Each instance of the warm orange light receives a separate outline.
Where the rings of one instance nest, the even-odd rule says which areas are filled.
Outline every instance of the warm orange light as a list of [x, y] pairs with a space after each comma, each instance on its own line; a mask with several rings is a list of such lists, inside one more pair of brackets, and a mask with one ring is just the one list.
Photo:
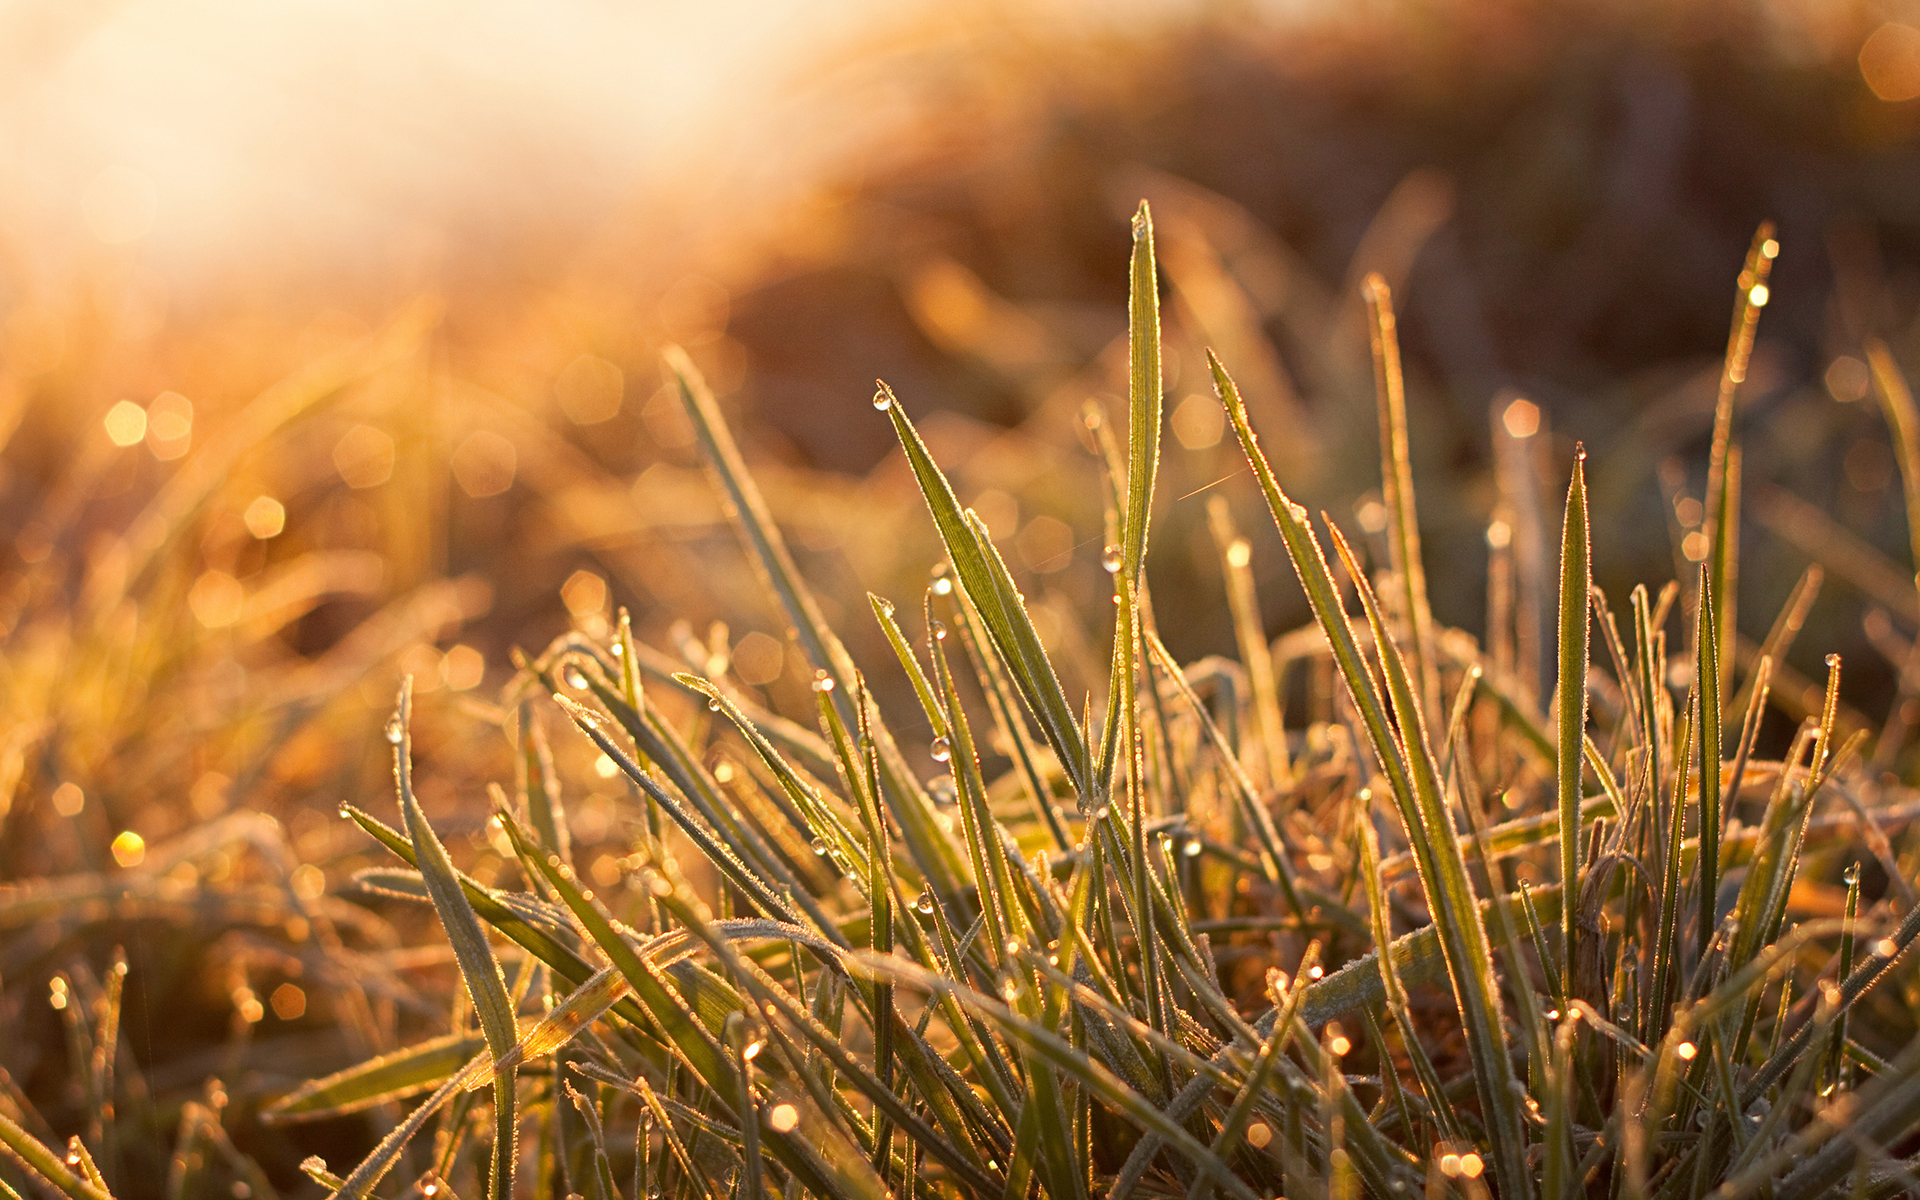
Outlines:
[[1920, 29], [1896, 22], [1887, 22], [1876, 29], [1862, 45], [1858, 59], [1860, 71], [1866, 84], [1881, 101], [1902, 102], [1920, 97]]

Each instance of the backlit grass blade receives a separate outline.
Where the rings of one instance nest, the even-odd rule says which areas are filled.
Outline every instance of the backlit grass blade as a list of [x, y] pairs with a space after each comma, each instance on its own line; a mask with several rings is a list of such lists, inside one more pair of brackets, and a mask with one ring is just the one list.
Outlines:
[[458, 1033], [440, 1036], [308, 1082], [261, 1111], [267, 1123], [294, 1122], [348, 1114], [432, 1089], [456, 1073], [486, 1046], [483, 1038]]
[[977, 1013], [1007, 1036], [1081, 1084], [1143, 1128], [1159, 1134], [1202, 1170], [1210, 1173], [1218, 1186], [1243, 1200], [1258, 1200], [1254, 1192], [1206, 1147], [1105, 1066], [1036, 1022], [1023, 1018], [1006, 1005], [945, 977], [936, 976], [897, 958], [879, 959], [855, 956], [866, 973], [891, 975], [898, 981], [927, 992], [953, 991], [969, 1011]]
[[[396, 786], [409, 837], [416, 852], [416, 860], [452, 948], [494, 1062], [505, 1060], [517, 1041], [517, 1025], [503, 974], [482, 926], [457, 877], [445, 849], [430, 826], [411, 786], [411, 680], [409, 676], [402, 684], [394, 716], [387, 725], [386, 737], [392, 743]], [[510, 1065], [496, 1071], [494, 1084], [495, 1134], [488, 1193], [493, 1200], [510, 1200], [518, 1147], [514, 1074]]]
[[[862, 1060], [821, 1024], [784, 989], [716, 934], [705, 916], [684, 889], [661, 878], [656, 893], [681, 922], [706, 943], [770, 1021], [777, 1015], [784, 1025], [809, 1041], [838, 1071], [861, 1090], [883, 1114], [942, 1162], [971, 1190], [981, 1197], [998, 1195], [1000, 1182], [986, 1171], [972, 1147], [958, 1147], [941, 1136], [877, 1079]], [[905, 960], [889, 956], [885, 961], [905, 965]]]
[[881, 382], [876, 401], [887, 411], [960, 581], [1016, 687], [1084, 803], [1095, 795], [1091, 758], [1086, 742], [1012, 578], [978, 518], [963, 508], [891, 389]]
[[[1367, 895], [1374, 934], [1374, 960], [1378, 968], [1387, 1008], [1399, 1028], [1409, 1060], [1444, 1137], [1455, 1143], [1467, 1140], [1444, 1096], [1439, 1077], [1411, 1021], [1409, 999], [1401, 981], [1391, 951], [1390, 915], [1380, 869], [1379, 850], [1370, 812], [1362, 808], [1355, 817], [1361, 879]], [[1397, 1071], [1383, 1047], [1380, 1051], [1382, 1074]]]
[[[956, 596], [952, 608], [953, 634], [958, 637], [973, 667], [996, 723], [1009, 739], [1016, 764], [1027, 783], [1036, 808], [1060, 851], [1070, 851], [1073, 844], [1054, 799], [1047, 764], [1022, 715], [1022, 702], [1017, 698], [999, 658], [984, 647], [978, 634], [978, 619], [963, 592]], [[926, 610], [931, 640], [938, 643], [943, 636], [935, 626], [930, 595]]]
[[[1738, 524], [1738, 450], [1732, 439], [1735, 396], [1745, 379], [1753, 349], [1759, 314], [1770, 298], [1769, 275], [1780, 249], [1770, 220], [1758, 226], [1737, 282], [1734, 313], [1717, 395], [1704, 508], [1709, 549], [1708, 561], [1720, 605], [1718, 639], [1721, 646], [1732, 646], [1734, 627]], [[1723, 676], [1718, 690], [1725, 696], [1727, 682]]]
[[462, 1091], [471, 1073], [483, 1073], [491, 1059], [485, 1054], [478, 1054], [469, 1063], [466, 1069], [450, 1078], [409, 1114], [407, 1118], [386, 1135], [338, 1186], [329, 1200], [364, 1200], [393, 1166], [407, 1145], [446, 1104]]
[[576, 724], [639, 788], [660, 805], [719, 871], [768, 916], [798, 924], [798, 918], [763, 878], [742, 862], [735, 851], [711, 827], [644, 770], [606, 732], [604, 719], [592, 710], [556, 693], [555, 699]]
[[1132, 220], [1129, 307], [1129, 423], [1127, 499], [1122, 535], [1124, 553], [1122, 570], [1138, 586], [1146, 551], [1153, 489], [1158, 463], [1163, 408], [1159, 300], [1151, 216], [1147, 202], [1142, 200]]
[[[1525, 1137], [1499, 1015], [1499, 1001], [1485, 927], [1468, 879], [1459, 841], [1441, 790], [1411, 687], [1357, 562], [1347, 563], [1364, 599], [1379, 656], [1391, 688], [1406, 749], [1396, 740], [1304, 509], [1287, 499], [1259, 447], [1238, 391], [1217, 359], [1210, 358], [1217, 389], [1276, 521], [1296, 570], [1390, 784], [1418, 861], [1454, 992], [1464, 1023], [1502, 1195], [1517, 1198], [1530, 1196], [1532, 1180], [1525, 1163]], [[1336, 547], [1345, 548], [1335, 529]]]
[[518, 760], [518, 789], [522, 811], [535, 831], [552, 851], [571, 864], [571, 839], [552, 757], [536, 707], [530, 699], [522, 702], [519, 710], [520, 754]]
[[663, 353], [709, 467], [728, 500], [735, 529], [750, 548], [752, 562], [785, 611], [795, 637], [810, 662], [843, 689], [851, 682], [853, 662], [821, 613], [818, 603], [794, 562], [761, 491], [749, 473], [709, 387], [693, 361], [677, 346], [668, 346]]
[[[1293, 1033], [1304, 981], [1317, 965], [1320, 951], [1319, 942], [1309, 944], [1295, 973], [1292, 987], [1272, 998], [1279, 1012], [1270, 1035], [1259, 1048], [1252, 1067], [1246, 1074], [1226, 1116], [1221, 1122], [1211, 1147], [1214, 1154], [1225, 1159], [1245, 1132], [1256, 1106], [1262, 1101]], [[1187, 1200], [1206, 1200], [1211, 1193], [1213, 1180], [1202, 1172], [1187, 1191]]]
[[1261, 756], [1267, 782], [1275, 787], [1286, 783], [1292, 772], [1284, 728], [1282, 705], [1271, 652], [1261, 620], [1251, 567], [1251, 545], [1235, 528], [1226, 499], [1216, 496], [1208, 500], [1209, 523], [1222, 558], [1228, 600], [1243, 665], [1253, 697]]
[[[1363, 569], [1337, 528], [1328, 522], [1329, 533], [1363, 603], [1399, 727], [1405, 759], [1395, 781], [1408, 787], [1400, 806], [1409, 841], [1414, 847], [1465, 1031], [1497, 1179], [1504, 1195], [1531, 1197], [1533, 1179], [1526, 1165], [1526, 1136], [1501, 1017], [1499, 994], [1486, 928], [1467, 873], [1461, 843], [1441, 785], [1408, 669], [1386, 628], [1385, 619]], [[1384, 760], [1394, 750], [1382, 720], [1375, 736], [1375, 753]], [[1339, 625], [1349, 639], [1353, 637], [1342, 610]], [[1585, 590], [1578, 603], [1585, 614]], [[1562, 885], [1570, 903], [1574, 893]], [[1359, 682], [1349, 676], [1350, 690]]]
[[113, 1200], [105, 1189], [69, 1169], [66, 1159], [38, 1140], [5, 1112], [0, 1110], [0, 1147], [17, 1162], [56, 1191], [70, 1200]]
[[[1584, 474], [1584, 449], [1576, 449], [1563, 522], [1558, 627], [1557, 737], [1556, 748], [1558, 809], [1560, 816], [1560, 864], [1563, 887], [1569, 896], [1578, 895], [1581, 854], [1581, 782], [1588, 698], [1586, 681], [1590, 660], [1590, 595], [1592, 587], [1589, 522]], [[1572, 995], [1577, 932], [1576, 903], [1563, 905], [1561, 931], [1561, 964], [1564, 995]]]
[[1716, 607], [1716, 586], [1712, 573], [1703, 564], [1699, 577], [1695, 635], [1697, 685], [1699, 689], [1700, 732], [1698, 853], [1695, 885], [1699, 899], [1695, 941], [1697, 952], [1704, 955], [1716, 925], [1716, 908], [1720, 877], [1722, 728], [1720, 651]]
[[1175, 660], [1156, 634], [1148, 631], [1146, 644], [1162, 671], [1173, 681], [1201, 725], [1204, 734], [1219, 756], [1239, 807], [1255, 833], [1261, 853], [1261, 862], [1271, 882], [1278, 886], [1293, 912], [1304, 921], [1306, 914], [1294, 877], [1294, 871], [1279, 833], [1264, 803], [1222, 734]]
[[1390, 561], [1409, 628], [1409, 653], [1425, 713], [1430, 721], [1440, 719], [1440, 683], [1416, 511], [1403, 374], [1392, 297], [1385, 278], [1373, 272], [1364, 279], [1362, 289], [1370, 320], [1370, 337], [1378, 407], [1383, 497], [1385, 502]]

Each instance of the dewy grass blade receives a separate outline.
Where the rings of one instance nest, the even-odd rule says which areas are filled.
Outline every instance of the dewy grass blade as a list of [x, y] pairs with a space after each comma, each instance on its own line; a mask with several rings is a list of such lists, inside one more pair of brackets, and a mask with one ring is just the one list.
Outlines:
[[0, 1148], [62, 1195], [70, 1200], [113, 1200], [107, 1191], [68, 1169], [65, 1158], [42, 1143], [4, 1112], [0, 1110]]
[[520, 808], [545, 845], [571, 864], [570, 834], [551, 754], [536, 707], [530, 698], [520, 703], [518, 720], [521, 749], [517, 765]]
[[1696, 676], [1699, 693], [1699, 848], [1695, 884], [1698, 900], [1695, 952], [1704, 955], [1714, 933], [1720, 877], [1722, 710], [1719, 630], [1716, 615], [1716, 585], [1711, 571], [1703, 564], [1698, 581], [1695, 639]]
[[999, 1028], [1005, 1036], [1033, 1052], [1080, 1083], [1143, 1128], [1159, 1134], [1228, 1192], [1245, 1200], [1257, 1200], [1255, 1194], [1209, 1149], [1104, 1065], [1037, 1022], [1026, 1019], [1005, 1005], [953, 980], [937, 976], [895, 957], [882, 960], [862, 957], [858, 966], [868, 974], [887, 974], [907, 985], [933, 993], [951, 990], [965, 1007]]
[[1880, 401], [1885, 420], [1892, 432], [1908, 517], [1912, 562], [1920, 568], [1920, 415], [1908, 385], [1884, 342], [1874, 338], [1867, 344], [1867, 356], [1875, 391]]
[[1222, 558], [1227, 594], [1242, 662], [1252, 691], [1261, 749], [1260, 759], [1269, 786], [1284, 786], [1292, 775], [1284, 728], [1282, 704], [1271, 653], [1262, 624], [1251, 565], [1251, 545], [1235, 528], [1226, 499], [1216, 496], [1209, 500], [1208, 513], [1210, 525]]
[[[494, 1062], [506, 1060], [517, 1040], [517, 1026], [504, 977], [482, 926], [457, 877], [445, 849], [430, 826], [411, 786], [410, 676], [402, 682], [396, 710], [385, 730], [392, 747], [397, 792], [416, 859], [452, 949]], [[495, 1137], [488, 1193], [493, 1200], [510, 1199], [517, 1152], [514, 1070], [506, 1065], [494, 1073]]]
[[[1531, 1197], [1533, 1180], [1526, 1164], [1526, 1128], [1521, 1115], [1501, 1015], [1499, 995], [1486, 928], [1468, 876], [1461, 844], [1443, 791], [1406, 665], [1388, 633], [1384, 617], [1363, 569], [1337, 528], [1328, 522], [1329, 533], [1363, 603], [1399, 725], [1405, 759], [1398, 774], [1409, 788], [1401, 803], [1408, 839], [1414, 847], [1465, 1031], [1498, 1181], [1504, 1196]], [[1375, 752], [1383, 759], [1395, 749], [1381, 720], [1375, 739]], [[1341, 610], [1339, 628], [1350, 641], [1353, 634]], [[1585, 612], [1585, 591], [1580, 592], [1580, 608]]]
[[[715, 400], [699, 370], [681, 348], [670, 345], [662, 355], [681, 392], [681, 398], [711, 470], [726, 495], [737, 532], [750, 547], [752, 561], [785, 610], [797, 640], [816, 669], [827, 671], [845, 697], [854, 663], [826, 621], [809, 587], [805, 584], [764, 499], [748, 471]], [[842, 712], [850, 721], [851, 710]]]
[[1406, 737], [1406, 749], [1396, 740], [1326, 563], [1302, 508], [1287, 499], [1259, 447], [1238, 391], [1218, 361], [1210, 356], [1216, 387], [1276, 521], [1298, 575], [1371, 740], [1376, 757], [1390, 781], [1436, 917], [1436, 930], [1464, 1023], [1501, 1192], [1511, 1198], [1530, 1197], [1532, 1180], [1525, 1162], [1526, 1137], [1514, 1091], [1486, 930], [1468, 880], [1464, 860], [1419, 718], [1418, 706], [1358, 563], [1349, 563], [1368, 606], [1368, 616]]
[[1129, 432], [1125, 519], [1122, 527], [1123, 555], [1122, 569], [1137, 590], [1146, 552], [1153, 489], [1158, 463], [1163, 409], [1159, 301], [1151, 216], [1147, 202], [1142, 200], [1132, 219], [1129, 308]]
[[[1362, 808], [1355, 813], [1361, 878], [1367, 894], [1374, 935], [1376, 961], [1388, 1010], [1400, 1030], [1407, 1055], [1444, 1137], [1453, 1143], [1467, 1140], [1444, 1096], [1439, 1078], [1411, 1020], [1409, 999], [1393, 961], [1390, 914], [1380, 869], [1379, 850], [1370, 812]], [[1381, 1052], [1382, 1073], [1396, 1071], [1383, 1048]]]
[[[1577, 897], [1582, 847], [1580, 826], [1581, 784], [1588, 699], [1586, 681], [1590, 658], [1590, 594], [1592, 587], [1589, 522], [1584, 474], [1585, 449], [1576, 449], [1563, 525], [1558, 632], [1557, 797], [1560, 820], [1560, 864], [1564, 893]], [[1563, 904], [1561, 930], [1561, 964], [1564, 995], [1572, 995], [1577, 931], [1577, 903]]]
[[[1709, 543], [1709, 563], [1720, 605], [1718, 639], [1723, 648], [1733, 645], [1737, 559], [1739, 466], [1737, 449], [1732, 440], [1735, 395], [1745, 380], [1754, 344], [1759, 314], [1770, 298], [1769, 275], [1779, 249], [1772, 222], [1763, 222], [1757, 229], [1738, 280], [1735, 308], [1717, 396], [1704, 509]], [[1728, 681], [1722, 676], [1719, 691], [1725, 696]]]
[[434, 1038], [350, 1067], [325, 1077], [312, 1080], [263, 1109], [260, 1116], [269, 1124], [302, 1121], [349, 1114], [437, 1087], [485, 1048], [485, 1039], [457, 1033]]
[[1279, 887], [1294, 912], [1303, 922], [1307, 919], [1306, 910], [1299, 895], [1291, 864], [1275, 823], [1225, 738], [1173, 657], [1153, 631], [1147, 631], [1146, 645], [1166, 675], [1172, 680], [1201, 725], [1204, 734], [1219, 756], [1242, 812], [1254, 830], [1259, 843], [1261, 863], [1271, 882]]
[[[1005, 733], [1041, 820], [1046, 824], [1058, 850], [1071, 851], [1073, 842], [1058, 810], [1040, 752], [1021, 713], [1022, 706], [1007, 679], [999, 658], [984, 648], [977, 633], [979, 621], [963, 592], [956, 596], [952, 609], [954, 630], [972, 665], [997, 726]], [[934, 620], [930, 594], [926, 609], [931, 653], [948, 634]]]
[[1440, 683], [1416, 511], [1403, 374], [1392, 298], [1384, 277], [1373, 272], [1364, 279], [1362, 290], [1368, 310], [1378, 409], [1383, 495], [1387, 512], [1390, 559], [1410, 629], [1410, 652], [1424, 713], [1436, 721], [1440, 715]]
[[1084, 804], [1095, 796], [1091, 761], [1086, 742], [1011, 576], [976, 517], [962, 509], [955, 494], [889, 387], [880, 383], [875, 402], [888, 413], [963, 588], [979, 614], [989, 638]]

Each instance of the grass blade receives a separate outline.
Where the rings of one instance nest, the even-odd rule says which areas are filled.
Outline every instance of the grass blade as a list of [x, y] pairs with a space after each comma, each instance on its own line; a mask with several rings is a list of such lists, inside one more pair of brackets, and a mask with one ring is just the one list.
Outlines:
[[[394, 715], [386, 727], [387, 740], [392, 743], [397, 791], [416, 860], [452, 948], [494, 1061], [505, 1061], [517, 1041], [516, 1020], [504, 977], [482, 926], [457, 877], [445, 849], [428, 822], [411, 785], [411, 680], [409, 676], [402, 684]], [[494, 1200], [510, 1199], [517, 1149], [514, 1073], [511, 1065], [496, 1070], [494, 1088], [495, 1134], [488, 1194]]]
[[1365, 278], [1361, 288], [1368, 309], [1379, 421], [1383, 495], [1387, 512], [1390, 563], [1399, 589], [1410, 631], [1409, 649], [1424, 711], [1436, 717], [1440, 714], [1440, 682], [1415, 503], [1403, 372], [1391, 294], [1385, 279], [1375, 272]]
[[1716, 585], [1712, 572], [1703, 564], [1699, 577], [1695, 635], [1696, 677], [1699, 694], [1699, 846], [1696, 875], [1698, 910], [1695, 941], [1697, 952], [1704, 955], [1714, 933], [1720, 876], [1722, 728], [1720, 643], [1716, 612]]
[[262, 1110], [262, 1118], [269, 1124], [304, 1121], [349, 1114], [420, 1093], [438, 1086], [487, 1046], [483, 1038], [457, 1033], [434, 1038], [308, 1082]]
[[1084, 804], [1096, 797], [1091, 758], [1086, 742], [1009, 572], [976, 516], [961, 507], [949, 482], [936, 464], [891, 389], [880, 383], [875, 402], [888, 413], [966, 595], [978, 612], [992, 644]]
[[[1587, 676], [1590, 660], [1590, 596], [1592, 585], [1589, 524], [1584, 473], [1584, 449], [1576, 449], [1563, 525], [1558, 636], [1557, 800], [1560, 817], [1560, 868], [1565, 895], [1578, 896], [1578, 870], [1581, 859], [1581, 782], [1588, 700]], [[1573, 996], [1578, 904], [1570, 903], [1562, 907], [1561, 938], [1563, 994]]]
[[[1780, 249], [1770, 220], [1758, 226], [1736, 285], [1736, 303], [1717, 396], [1704, 509], [1709, 541], [1709, 565], [1720, 604], [1718, 636], [1719, 645], [1731, 646], [1734, 631], [1737, 558], [1739, 472], [1738, 451], [1732, 440], [1735, 395], [1746, 376], [1754, 344], [1759, 314], [1770, 298], [1769, 275]], [[1724, 697], [1728, 682], [1723, 675], [1717, 688]], [[1723, 672], [1732, 663], [1722, 663]]]
[[[1348, 561], [1364, 599], [1379, 655], [1390, 685], [1405, 747], [1396, 741], [1304, 509], [1287, 499], [1259, 447], [1238, 391], [1217, 359], [1210, 358], [1217, 388], [1247, 458], [1263, 490], [1301, 582], [1392, 787], [1409, 837], [1415, 848], [1448, 971], [1467, 1032], [1477, 1087], [1489, 1128], [1492, 1156], [1503, 1197], [1530, 1197], [1533, 1183], [1525, 1162], [1526, 1135], [1514, 1093], [1485, 926], [1469, 883], [1459, 841], [1442, 794], [1415, 698], [1358, 563]], [[1332, 531], [1337, 547], [1345, 549], [1336, 529]]]
[[1147, 202], [1142, 199], [1132, 219], [1129, 307], [1129, 434], [1126, 508], [1122, 528], [1123, 572], [1138, 588], [1146, 551], [1153, 489], [1158, 463], [1163, 408], [1159, 300], [1151, 215]]

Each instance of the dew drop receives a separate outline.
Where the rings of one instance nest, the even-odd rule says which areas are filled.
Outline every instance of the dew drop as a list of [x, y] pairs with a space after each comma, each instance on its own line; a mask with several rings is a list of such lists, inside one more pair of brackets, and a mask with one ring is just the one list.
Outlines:
[[944, 623], [937, 620], [932, 623], [932, 632], [935, 640], [942, 641], [946, 639], [948, 635], [948, 630]]
[[937, 737], [930, 743], [930, 755], [937, 762], [948, 762], [951, 756], [951, 749], [949, 739], [945, 737]]
[[399, 745], [404, 739], [404, 728], [400, 720], [396, 717], [389, 720], [386, 724], [384, 730], [385, 740], [394, 745]]
[[710, 699], [707, 705], [708, 710], [712, 712], [718, 712], [722, 709], [718, 699]]
[[934, 907], [934, 900], [930, 890], [921, 892], [916, 904], [917, 910], [923, 914], [932, 914]]
[[828, 854], [828, 849], [825, 843], [820, 839], [816, 838], [811, 840], [811, 848], [816, 856], [824, 857]]
[[885, 411], [892, 406], [892, 398], [886, 386], [876, 381], [877, 386], [872, 399], [873, 407], [877, 410]]
[[1185, 856], [1191, 858], [1198, 857], [1202, 852], [1203, 848], [1201, 842], [1197, 839], [1186, 841], [1183, 847], [1183, 852]]
[[615, 641], [610, 648], [612, 654], [617, 657], [624, 657], [624, 647], [622, 643]]
[[1150, 233], [1151, 227], [1145, 204], [1137, 210], [1132, 219], [1132, 235], [1135, 240], [1142, 239]]
[[821, 668], [815, 671], [812, 683], [813, 690], [823, 694], [833, 691], [835, 683], [832, 677], [825, 669]]
[[583, 690], [587, 688], [588, 684], [587, 678], [578, 667], [570, 665], [564, 671], [565, 682], [571, 687], [577, 690]]
[[1110, 814], [1110, 810], [1108, 806], [1102, 805], [1093, 810], [1091, 816], [1093, 820], [1097, 821], [1106, 820]]
[[952, 580], [943, 576], [934, 580], [930, 588], [936, 595], [949, 595], [953, 590]]
[[1101, 561], [1103, 569], [1110, 574], [1118, 572], [1123, 564], [1123, 550], [1118, 544], [1108, 544], [1103, 551]]

